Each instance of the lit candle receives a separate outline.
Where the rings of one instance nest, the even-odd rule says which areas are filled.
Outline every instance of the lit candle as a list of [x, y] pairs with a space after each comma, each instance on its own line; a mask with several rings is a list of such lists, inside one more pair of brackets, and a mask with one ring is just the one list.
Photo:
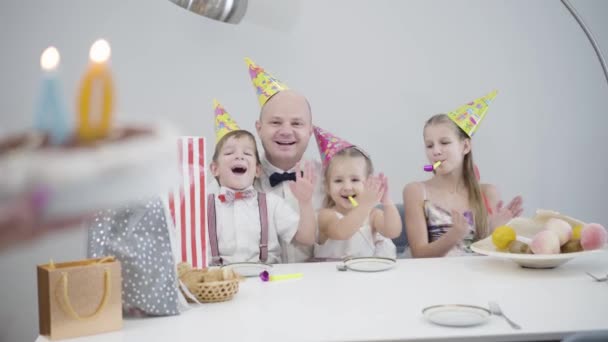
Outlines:
[[113, 89], [111, 77], [107, 63], [110, 57], [111, 50], [107, 41], [100, 39], [93, 44], [90, 51], [90, 56], [91, 62], [82, 80], [78, 106], [79, 110], [79, 119], [77, 131], [79, 139], [83, 141], [91, 141], [102, 138], [108, 135], [111, 127], [111, 121], [113, 102]]
[[61, 92], [57, 75], [57, 70], [60, 60], [60, 56], [58, 50], [54, 47], [48, 47], [42, 54], [40, 60], [41, 67], [44, 72], [41, 93], [36, 113], [35, 121], [35, 125], [37, 129], [48, 134], [52, 144], [60, 144], [66, 141], [69, 136], [68, 120], [66, 108], [60, 96]]

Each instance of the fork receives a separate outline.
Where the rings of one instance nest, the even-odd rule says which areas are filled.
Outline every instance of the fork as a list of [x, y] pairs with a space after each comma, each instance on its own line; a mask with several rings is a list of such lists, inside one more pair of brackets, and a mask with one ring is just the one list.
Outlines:
[[518, 324], [514, 322], [505, 315], [498, 304], [499, 303], [493, 302], [489, 302], [489, 309], [491, 313], [497, 316], [502, 316], [509, 324], [513, 329], [519, 330], [522, 328]]
[[608, 274], [606, 277], [600, 278], [588, 272], [585, 273], [588, 275], [596, 281], [599, 282], [603, 282], [608, 281]]

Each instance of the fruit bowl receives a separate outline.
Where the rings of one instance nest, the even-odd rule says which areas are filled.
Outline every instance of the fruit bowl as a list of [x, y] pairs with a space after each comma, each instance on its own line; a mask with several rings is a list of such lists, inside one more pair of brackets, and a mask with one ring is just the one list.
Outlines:
[[[492, 241], [492, 237], [489, 236], [484, 239], [476, 242], [471, 245], [471, 249], [478, 254], [509, 259], [521, 266], [527, 268], [535, 268], [540, 269], [557, 267], [577, 257], [596, 252], [603, 249], [555, 254], [525, 254], [513, 253], [497, 249]], [[552, 217], [559, 218], [564, 220], [573, 226], [580, 225], [584, 225], [584, 222], [560, 214], [556, 212], [545, 210], [539, 210], [534, 218], [515, 218], [508, 222], [507, 226], [512, 227], [515, 232], [519, 236], [531, 239], [534, 235], [544, 229], [544, 225], [548, 219]]]

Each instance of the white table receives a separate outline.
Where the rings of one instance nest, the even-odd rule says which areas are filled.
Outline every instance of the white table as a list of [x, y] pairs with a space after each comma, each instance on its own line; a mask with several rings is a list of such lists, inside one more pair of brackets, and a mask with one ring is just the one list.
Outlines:
[[[123, 330], [115, 332], [69, 340], [73, 342], [163, 341], [180, 342], [202, 341], [357, 341], [400, 340], [503, 341], [556, 340], [575, 332], [608, 329], [608, 283], [593, 282], [584, 272], [588, 271], [600, 275], [608, 273], [608, 252], [598, 251], [575, 259], [555, 269], [542, 270], [524, 269], [508, 260], [480, 256], [474, 257], [400, 260], [393, 270], [378, 273], [338, 272], [334, 263], [288, 264], [275, 266], [275, 274], [301, 272], [305, 275], [300, 279], [263, 283], [257, 279], [251, 278], [241, 284], [239, 293], [229, 302], [202, 305], [175, 317], [136, 319], [125, 319]], [[425, 307], [436, 304], [458, 303], [486, 306], [489, 300], [497, 301], [505, 313], [522, 326], [522, 330], [514, 330], [500, 317], [493, 317], [483, 325], [467, 328], [449, 328], [435, 325], [425, 320], [420, 311]], [[47, 341], [46, 337], [39, 337], [36, 341]]]

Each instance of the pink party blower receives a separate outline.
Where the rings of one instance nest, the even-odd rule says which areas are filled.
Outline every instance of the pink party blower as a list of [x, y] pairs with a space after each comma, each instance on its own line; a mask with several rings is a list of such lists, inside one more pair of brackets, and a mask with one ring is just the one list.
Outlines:
[[435, 170], [441, 165], [442, 161], [438, 161], [431, 165], [425, 165], [424, 167], [424, 171], [429, 172], [431, 172]]

